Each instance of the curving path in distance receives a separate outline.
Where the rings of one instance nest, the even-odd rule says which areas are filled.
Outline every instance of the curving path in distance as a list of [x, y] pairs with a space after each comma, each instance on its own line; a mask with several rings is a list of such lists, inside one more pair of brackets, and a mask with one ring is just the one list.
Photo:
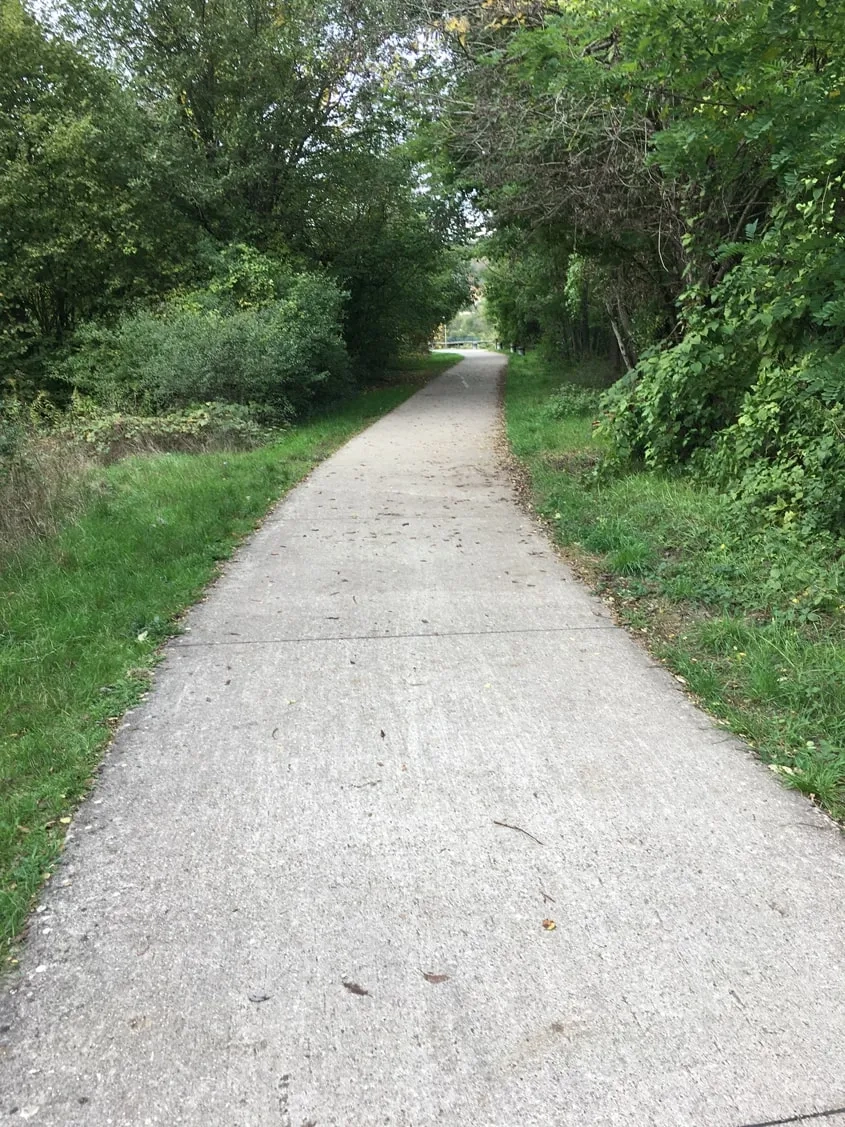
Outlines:
[[0, 1120], [63, 1127], [429, 1127], [740, 1127], [765, 1123], [845, 1124], [845, 846], [839, 832], [703, 716], [571, 576], [516, 501], [495, 450], [499, 356], [477, 352], [348, 444], [287, 497], [189, 618], [189, 631], [170, 645], [151, 696], [128, 718], [109, 754], [98, 788], [76, 817], [65, 856], [36, 914], [23, 964], [0, 1006]]

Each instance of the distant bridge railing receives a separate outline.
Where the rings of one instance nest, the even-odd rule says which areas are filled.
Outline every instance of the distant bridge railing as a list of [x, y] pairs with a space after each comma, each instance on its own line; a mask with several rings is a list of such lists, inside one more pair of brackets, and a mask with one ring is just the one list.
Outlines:
[[474, 349], [491, 348], [495, 348], [495, 342], [491, 340], [465, 339], [448, 339], [446, 342], [438, 341], [433, 343], [432, 348], [446, 350], [451, 348]]

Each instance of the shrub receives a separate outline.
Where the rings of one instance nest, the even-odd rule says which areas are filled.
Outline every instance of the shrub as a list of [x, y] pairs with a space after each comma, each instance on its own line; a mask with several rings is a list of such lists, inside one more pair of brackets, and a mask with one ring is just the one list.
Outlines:
[[820, 534], [841, 538], [845, 520], [845, 242], [845, 171], [840, 171], [844, 131], [838, 125], [815, 136], [805, 165], [783, 173], [783, 195], [761, 233], [756, 221], [746, 226], [744, 240], [722, 246], [717, 254], [725, 265], [735, 264], [706, 296], [691, 289], [682, 302], [685, 314], [683, 340], [644, 356], [636, 371], [605, 395], [602, 428], [617, 461], [640, 457], [649, 467], [666, 468], [690, 460], [759, 524], [790, 528], [807, 541]]
[[75, 335], [74, 350], [55, 366], [55, 374], [100, 405], [116, 412], [148, 415], [182, 409], [199, 402], [220, 401], [239, 405], [259, 404], [280, 422], [302, 415], [314, 403], [337, 397], [345, 389], [348, 378], [348, 363], [340, 327], [342, 293], [332, 281], [316, 274], [286, 275], [273, 298], [254, 305], [233, 300], [231, 291], [214, 288], [171, 299], [160, 312], [139, 312], [125, 316], [114, 326], [88, 324]]
[[800, 366], [767, 368], [744, 398], [736, 422], [719, 434], [713, 452], [701, 462], [705, 474], [725, 491], [740, 506], [768, 523], [793, 530], [804, 540], [828, 533], [840, 537], [845, 529], [845, 378], [843, 374], [844, 348], [838, 354], [824, 358], [806, 356]]

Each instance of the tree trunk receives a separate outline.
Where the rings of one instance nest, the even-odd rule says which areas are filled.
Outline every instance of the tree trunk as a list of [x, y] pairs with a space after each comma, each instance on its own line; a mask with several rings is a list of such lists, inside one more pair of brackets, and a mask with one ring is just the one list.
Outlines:
[[636, 364], [636, 360], [629, 347], [622, 330], [619, 324], [614, 316], [614, 312], [610, 303], [607, 303], [607, 311], [609, 316], [611, 327], [617, 343], [620, 355], [627, 371], [632, 370]]

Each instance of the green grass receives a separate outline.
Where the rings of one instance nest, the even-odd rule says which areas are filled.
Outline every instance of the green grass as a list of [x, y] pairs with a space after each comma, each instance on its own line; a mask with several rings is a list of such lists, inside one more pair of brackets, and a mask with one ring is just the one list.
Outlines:
[[396, 370], [406, 376], [415, 374], [427, 378], [443, 371], [461, 361], [464, 357], [459, 353], [444, 351], [439, 351], [401, 357], [397, 363]]
[[750, 742], [788, 785], [806, 793], [837, 818], [845, 819], [845, 640], [843, 564], [833, 545], [801, 544], [774, 529], [756, 531], [742, 523], [726, 499], [689, 476], [634, 470], [609, 476], [594, 472], [603, 450], [589, 414], [575, 413], [585, 402], [579, 388], [601, 385], [601, 372], [556, 366], [535, 355], [512, 358], [506, 392], [507, 427], [513, 451], [528, 471], [535, 505], [581, 574], [614, 606], [622, 622], [645, 640], [713, 714]]
[[432, 371], [427, 362], [397, 385], [364, 392], [328, 414], [286, 433], [275, 444], [245, 453], [133, 457], [102, 471], [102, 488], [80, 516], [57, 535], [34, 543], [7, 564], [0, 578], [0, 948], [6, 948], [23, 926], [32, 900], [57, 857], [71, 813], [87, 789], [117, 720], [144, 692], [162, 640], [175, 631], [178, 615], [196, 600], [224, 560], [278, 498], [349, 437], [405, 399], [420, 385], [416, 373]]

